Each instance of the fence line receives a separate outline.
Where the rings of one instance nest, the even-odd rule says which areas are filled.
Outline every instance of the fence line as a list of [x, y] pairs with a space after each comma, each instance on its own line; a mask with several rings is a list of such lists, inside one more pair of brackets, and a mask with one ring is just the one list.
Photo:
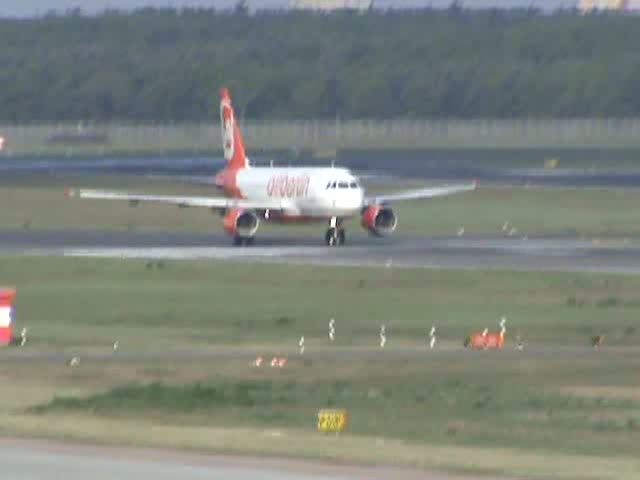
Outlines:
[[[516, 119], [444, 120], [440, 119], [352, 120], [247, 121], [242, 123], [242, 130], [249, 149], [302, 149], [323, 150], [354, 148], [410, 148], [523, 147], [565, 146], [582, 147], [640, 147], [640, 118], [613, 119]], [[18, 153], [39, 153], [59, 149], [82, 151], [98, 150], [143, 152], [220, 150], [220, 129], [217, 123], [203, 124], [148, 125], [104, 124], [81, 126], [76, 124], [0, 126], [0, 134], [6, 139], [6, 151]]]

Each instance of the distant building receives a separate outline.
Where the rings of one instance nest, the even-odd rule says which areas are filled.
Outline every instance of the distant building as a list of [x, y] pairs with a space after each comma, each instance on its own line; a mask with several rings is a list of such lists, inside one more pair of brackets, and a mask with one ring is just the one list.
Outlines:
[[632, 0], [579, 0], [578, 8], [581, 13], [589, 13], [595, 11], [616, 11], [623, 12], [637, 9], [638, 5]]
[[327, 11], [342, 9], [363, 11], [372, 8], [373, 4], [373, 0], [290, 0], [289, 5], [291, 9], [301, 9]]

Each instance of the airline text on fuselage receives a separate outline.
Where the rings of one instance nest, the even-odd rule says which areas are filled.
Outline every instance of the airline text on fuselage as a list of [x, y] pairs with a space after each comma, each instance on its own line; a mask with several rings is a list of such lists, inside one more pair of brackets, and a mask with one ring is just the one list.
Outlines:
[[272, 176], [267, 183], [267, 193], [269, 197], [286, 197], [290, 198], [297, 197], [306, 197], [308, 194], [310, 179], [309, 175], [290, 176], [286, 174], [281, 174]]

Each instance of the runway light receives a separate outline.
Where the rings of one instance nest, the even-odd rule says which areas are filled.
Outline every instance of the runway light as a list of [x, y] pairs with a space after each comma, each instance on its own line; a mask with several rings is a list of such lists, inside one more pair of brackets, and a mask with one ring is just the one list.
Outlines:
[[429, 334], [430, 339], [429, 344], [430, 349], [433, 349], [435, 345], [436, 341], [436, 337], [435, 335], [436, 331], [436, 327], [434, 326], [432, 326], [432, 327]]
[[74, 367], [78, 365], [79, 365], [80, 361], [79, 357], [75, 356], [73, 357], [72, 357], [68, 364], [69, 366]]
[[299, 353], [300, 355], [304, 354], [305, 348], [305, 339], [302, 335], [298, 343], [299, 349]]
[[328, 334], [330, 342], [333, 342], [335, 339], [335, 319], [333, 318], [332, 317], [329, 321], [329, 332]]
[[601, 345], [603, 344], [604, 340], [604, 335], [599, 335], [592, 337], [591, 340], [592, 345], [595, 350], [598, 350]]
[[465, 228], [464, 227], [460, 227], [457, 232], [457, 236], [459, 237], [463, 236], [465, 232]]
[[380, 348], [384, 348], [386, 344], [387, 339], [386, 334], [386, 327], [383, 323], [383, 325], [381, 325], [380, 332], [379, 337], [380, 335]]
[[116, 340], [113, 345], [113, 351], [117, 351], [119, 347], [119, 342]]
[[263, 362], [263, 358], [261, 356], [257, 356], [253, 363], [253, 366], [256, 367], [261, 367], [261, 366]]
[[431, 349], [433, 349], [435, 345], [436, 341], [436, 337], [435, 334], [436, 330], [435, 326], [432, 326], [432, 327], [429, 334], [430, 338], [429, 345]]

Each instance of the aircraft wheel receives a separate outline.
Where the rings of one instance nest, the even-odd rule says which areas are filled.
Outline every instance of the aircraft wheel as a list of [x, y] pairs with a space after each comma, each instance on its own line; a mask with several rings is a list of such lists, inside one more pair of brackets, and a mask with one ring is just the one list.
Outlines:
[[249, 246], [254, 245], [255, 241], [255, 237], [244, 237], [237, 235], [235, 236], [234, 237], [233, 242], [234, 246], [240, 246], [244, 245]]
[[332, 247], [338, 245], [338, 238], [337, 229], [333, 227], [332, 227], [327, 230], [327, 231], [325, 235], [325, 242], [328, 246]]
[[338, 231], [338, 237], [337, 235], [338, 245], [344, 245], [346, 241], [346, 234], [344, 229], [342, 228], [341, 227]]

